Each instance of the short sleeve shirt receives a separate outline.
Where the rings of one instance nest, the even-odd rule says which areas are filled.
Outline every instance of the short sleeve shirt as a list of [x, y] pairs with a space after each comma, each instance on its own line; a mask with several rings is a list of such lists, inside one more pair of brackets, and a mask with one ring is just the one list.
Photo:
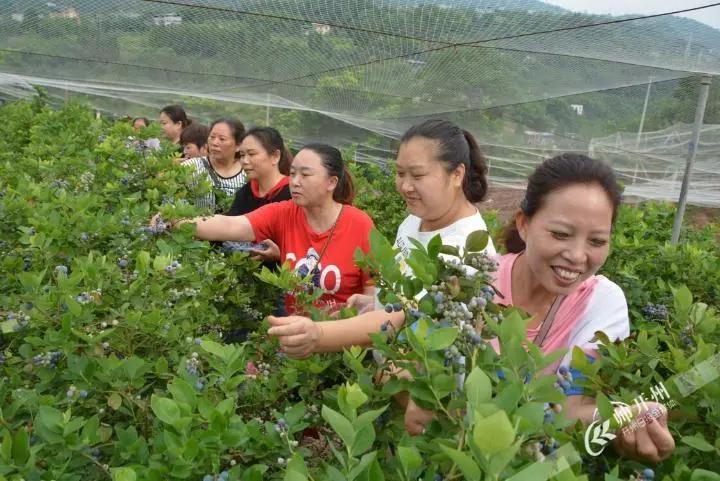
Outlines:
[[[256, 243], [269, 238], [279, 245], [282, 262], [289, 262], [292, 268], [301, 275], [311, 272], [320, 261], [317, 275], [312, 282], [327, 292], [320, 300], [319, 305], [334, 308], [339, 304], [344, 304], [352, 294], [362, 293], [364, 288], [369, 282], [368, 276], [354, 263], [355, 250], [359, 248], [365, 253], [369, 252], [369, 234], [374, 224], [366, 213], [350, 205], [344, 206], [332, 236], [328, 241], [332, 229], [319, 233], [312, 230], [308, 223], [304, 210], [291, 201], [283, 201], [264, 206], [246, 215], [254, 231]], [[293, 312], [293, 300], [288, 298], [288, 312]], [[327, 247], [322, 255], [326, 242]]]

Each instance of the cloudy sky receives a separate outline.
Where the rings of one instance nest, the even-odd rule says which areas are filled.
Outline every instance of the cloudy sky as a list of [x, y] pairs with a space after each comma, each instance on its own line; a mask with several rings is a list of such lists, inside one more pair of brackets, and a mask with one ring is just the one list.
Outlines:
[[[547, 3], [554, 4], [571, 10], [590, 13], [618, 15], [631, 14], [654, 14], [691, 8], [716, 3], [709, 0], [585, 0], [543, 0]], [[710, 25], [716, 28], [720, 28], [720, 5], [688, 13], [683, 15]]]

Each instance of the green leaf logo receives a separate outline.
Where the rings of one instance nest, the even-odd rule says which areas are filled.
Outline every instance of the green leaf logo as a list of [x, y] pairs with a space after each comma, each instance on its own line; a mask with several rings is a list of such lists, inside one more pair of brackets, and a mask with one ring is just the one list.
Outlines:
[[[609, 432], [610, 424], [610, 420], [608, 419], [601, 424], [597, 421], [593, 422], [586, 431], [585, 436], [585, 447], [587, 452], [592, 456], [599, 456], [604, 450], [608, 443], [616, 438], [615, 434]], [[599, 450], [594, 450], [591, 445], [596, 445], [600, 446]]]

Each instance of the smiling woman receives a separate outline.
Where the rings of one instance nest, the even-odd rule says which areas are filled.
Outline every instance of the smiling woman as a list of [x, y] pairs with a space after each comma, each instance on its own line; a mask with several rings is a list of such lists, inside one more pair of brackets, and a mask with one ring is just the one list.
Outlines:
[[[597, 355], [596, 331], [603, 331], [611, 341], [629, 336], [629, 320], [627, 304], [622, 289], [606, 277], [596, 274], [607, 258], [609, 251], [609, 239], [621, 199], [621, 192], [612, 169], [604, 163], [579, 154], [564, 154], [545, 161], [529, 176], [526, 195], [506, 235], [506, 247], [510, 253], [500, 258], [494, 286], [502, 295], [496, 295], [494, 302], [519, 307], [533, 316], [526, 332], [527, 340], [538, 345], [542, 352], [548, 354], [559, 349], [581, 348], [592, 361]], [[643, 414], [648, 423], [636, 431], [617, 430], [614, 448], [622, 455], [648, 461], [658, 462], [670, 456], [676, 446], [667, 426], [667, 410], [659, 403], [647, 402]], [[590, 423], [595, 419], [596, 403], [575, 383], [582, 374], [569, 367], [571, 356], [569, 352], [561, 361], [548, 370], [556, 370], [567, 398], [564, 409], [568, 418]], [[405, 419], [408, 432], [418, 435], [433, 416], [408, 399]], [[495, 340], [491, 344], [499, 352], [499, 343]]]

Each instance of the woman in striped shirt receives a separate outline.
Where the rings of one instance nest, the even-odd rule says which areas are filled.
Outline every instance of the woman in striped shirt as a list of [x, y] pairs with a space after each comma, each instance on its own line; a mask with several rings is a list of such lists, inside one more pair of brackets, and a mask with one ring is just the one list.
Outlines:
[[197, 198], [196, 205], [200, 208], [206, 208], [216, 212], [222, 210], [218, 205], [220, 200], [218, 196], [233, 198], [235, 194], [247, 181], [240, 160], [240, 145], [246, 130], [240, 121], [230, 118], [225, 118], [214, 121], [211, 126], [207, 144], [208, 156], [189, 159], [183, 162], [183, 165], [189, 165], [194, 167], [199, 178], [208, 180], [214, 188], [212, 192]]

